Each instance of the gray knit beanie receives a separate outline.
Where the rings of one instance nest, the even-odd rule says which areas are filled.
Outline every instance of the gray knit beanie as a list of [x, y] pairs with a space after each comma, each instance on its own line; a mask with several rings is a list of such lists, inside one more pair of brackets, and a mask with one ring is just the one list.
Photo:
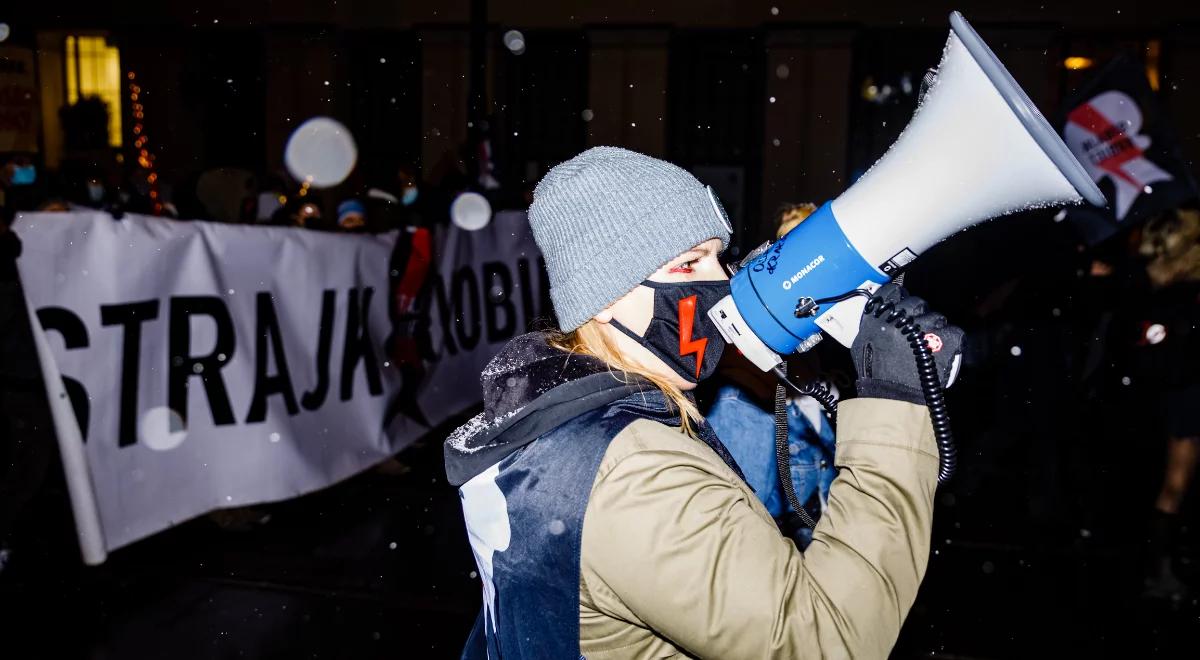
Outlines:
[[550, 293], [561, 331], [572, 331], [626, 294], [670, 260], [710, 238], [719, 238], [726, 248], [731, 232], [729, 221], [714, 194], [687, 171], [665, 161], [616, 147], [594, 147], [551, 169], [537, 185], [528, 215], [534, 237], [544, 256], [551, 286]]

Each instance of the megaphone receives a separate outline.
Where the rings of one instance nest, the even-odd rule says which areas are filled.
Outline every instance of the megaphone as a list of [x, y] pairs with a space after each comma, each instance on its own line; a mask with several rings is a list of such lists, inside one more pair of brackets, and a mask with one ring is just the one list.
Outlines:
[[781, 355], [807, 351], [822, 339], [822, 330], [849, 347], [857, 334], [866, 298], [845, 295], [856, 290], [875, 291], [935, 243], [974, 224], [1019, 210], [1087, 201], [1100, 207], [1106, 203], [1101, 191], [1008, 71], [958, 11], [950, 15], [952, 30], [934, 80], [922, 100], [914, 117], [888, 152], [854, 185], [773, 244], [765, 244], [749, 254], [731, 280], [731, 294], [708, 312], [724, 336], [758, 367], [767, 372], [781, 363]]

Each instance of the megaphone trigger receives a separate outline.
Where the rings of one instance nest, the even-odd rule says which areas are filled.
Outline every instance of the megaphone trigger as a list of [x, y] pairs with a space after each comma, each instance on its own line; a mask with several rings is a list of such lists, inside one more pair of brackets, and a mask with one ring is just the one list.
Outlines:
[[853, 291], [831, 307], [815, 321], [816, 325], [845, 347], [851, 346], [857, 336], [863, 311], [869, 297], [879, 289], [880, 283], [868, 279]]

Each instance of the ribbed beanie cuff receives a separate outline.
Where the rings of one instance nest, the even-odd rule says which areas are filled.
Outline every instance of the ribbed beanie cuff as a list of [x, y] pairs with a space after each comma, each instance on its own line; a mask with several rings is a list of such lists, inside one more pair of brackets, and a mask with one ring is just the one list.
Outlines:
[[617, 147], [594, 147], [552, 169], [537, 186], [529, 213], [530, 227], [544, 256], [551, 286], [550, 294], [562, 331], [574, 330], [637, 286], [667, 262], [708, 239], [720, 238], [723, 250], [728, 244], [731, 228], [713, 193], [685, 170], [663, 161]]

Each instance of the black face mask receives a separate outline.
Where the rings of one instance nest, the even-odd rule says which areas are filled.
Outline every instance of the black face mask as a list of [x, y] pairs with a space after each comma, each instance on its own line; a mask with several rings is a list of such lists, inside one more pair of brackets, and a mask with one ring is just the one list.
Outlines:
[[729, 281], [665, 283], [646, 280], [641, 284], [654, 290], [654, 314], [644, 336], [640, 336], [614, 319], [612, 325], [645, 347], [662, 360], [687, 381], [695, 383], [703, 380], [714, 372], [725, 346], [725, 341], [706, 312], [730, 292]]

